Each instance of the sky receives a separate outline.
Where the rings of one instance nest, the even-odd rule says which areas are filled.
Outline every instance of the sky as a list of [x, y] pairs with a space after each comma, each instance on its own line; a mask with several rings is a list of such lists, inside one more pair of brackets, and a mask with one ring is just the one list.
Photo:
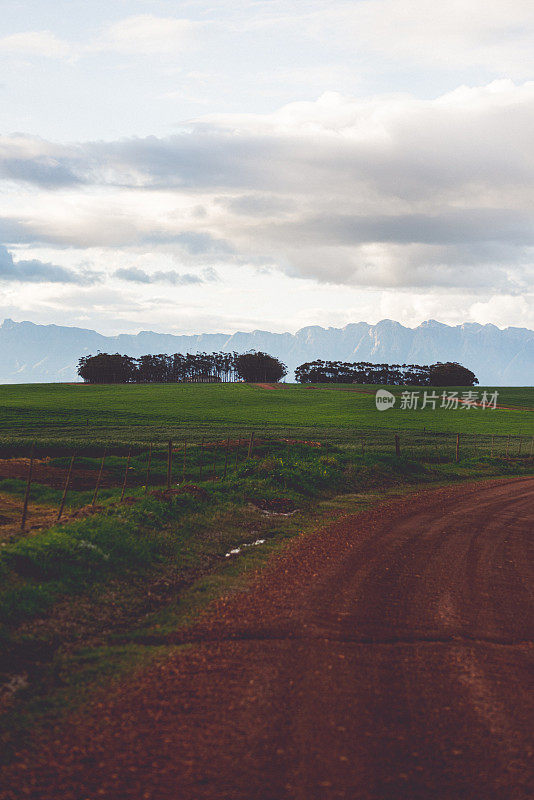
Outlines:
[[92, 328], [107, 334], [145, 330], [178, 333], [227, 332], [258, 329], [293, 332], [308, 325], [335, 326], [391, 318], [411, 327], [431, 318], [453, 325], [470, 322], [534, 328], [534, 5], [531, 0], [350, 0], [218, 0], [217, 4], [194, 0], [5, 0], [0, 21], [0, 318]]

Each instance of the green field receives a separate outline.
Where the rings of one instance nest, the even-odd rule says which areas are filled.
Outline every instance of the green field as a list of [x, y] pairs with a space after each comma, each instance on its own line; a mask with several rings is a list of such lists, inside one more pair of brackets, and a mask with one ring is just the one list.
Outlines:
[[[108, 444], [120, 447], [162, 443], [168, 440], [198, 442], [203, 437], [246, 436], [250, 434], [326, 440], [342, 445], [360, 447], [363, 435], [365, 447], [379, 448], [397, 432], [408, 446], [420, 447], [420, 436], [440, 435], [449, 448], [456, 433], [480, 437], [480, 444], [489, 446], [493, 435], [496, 447], [505, 447], [508, 437], [524, 437], [525, 441], [534, 434], [534, 388], [500, 388], [498, 404], [505, 407], [497, 410], [460, 408], [456, 410], [436, 409], [401, 410], [400, 394], [406, 387], [391, 388], [398, 399], [394, 408], [380, 413], [375, 406], [374, 393], [377, 387], [332, 385], [312, 387], [286, 384], [279, 389], [269, 390], [246, 384], [195, 385], [191, 384], [109, 385], [29, 384], [0, 386], [1, 448], [26, 447], [33, 441], [42, 446], [89, 448]], [[420, 392], [419, 405], [424, 391], [414, 386], [412, 390]], [[475, 387], [481, 397], [483, 388]]]

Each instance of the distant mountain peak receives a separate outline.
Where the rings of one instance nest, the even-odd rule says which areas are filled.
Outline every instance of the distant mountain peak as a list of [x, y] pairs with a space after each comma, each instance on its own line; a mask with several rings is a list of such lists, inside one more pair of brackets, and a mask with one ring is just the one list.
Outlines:
[[0, 383], [72, 381], [76, 379], [76, 366], [80, 356], [107, 350], [137, 357], [148, 353], [197, 352], [208, 350], [222, 350], [242, 352], [252, 349], [261, 349], [283, 360], [292, 371], [302, 362], [315, 360], [368, 361], [378, 363], [434, 363], [438, 361], [457, 361], [474, 371], [483, 385], [528, 385], [534, 374], [534, 332], [524, 328], [510, 327], [503, 330], [492, 324], [464, 323], [453, 327], [430, 318], [414, 328], [405, 327], [395, 320], [385, 319], [374, 325], [363, 322], [349, 323], [342, 328], [313, 325], [303, 327], [294, 334], [255, 330], [251, 332], [240, 331], [232, 334], [216, 334], [180, 335], [146, 330], [133, 335], [104, 336], [93, 330], [53, 325], [38, 325], [28, 321], [19, 323], [7, 318], [0, 327]]

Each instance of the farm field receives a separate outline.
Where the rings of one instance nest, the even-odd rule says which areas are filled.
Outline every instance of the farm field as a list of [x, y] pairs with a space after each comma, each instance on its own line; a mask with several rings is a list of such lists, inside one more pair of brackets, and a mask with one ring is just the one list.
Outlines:
[[[297, 435], [306, 438], [327, 439], [347, 446], [358, 441], [359, 434], [384, 434], [426, 431], [447, 434], [463, 433], [489, 436], [530, 435], [534, 433], [534, 388], [500, 388], [497, 410], [465, 408], [452, 409], [432, 408], [405, 410], [400, 409], [400, 396], [407, 387], [389, 387], [397, 399], [394, 408], [381, 412], [376, 410], [374, 396], [377, 386], [331, 385], [316, 386], [283, 384], [272, 390], [257, 385], [241, 384], [202, 385], [182, 384], [99, 386], [79, 384], [29, 384], [0, 387], [0, 446], [23, 445], [32, 441], [80, 447], [105, 443], [140, 445], [179, 437], [199, 441], [202, 436], [246, 435], [252, 431], [277, 436]], [[419, 406], [424, 392], [420, 387], [407, 388], [420, 394]], [[477, 386], [474, 391], [482, 395], [483, 388]], [[450, 386], [446, 391], [464, 391]]]

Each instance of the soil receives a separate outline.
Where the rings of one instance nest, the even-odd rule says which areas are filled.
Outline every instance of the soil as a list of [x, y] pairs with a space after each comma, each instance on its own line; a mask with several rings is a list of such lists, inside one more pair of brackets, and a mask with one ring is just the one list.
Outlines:
[[[6, 494], [0, 494], [0, 541], [5, 542], [18, 537], [22, 534], [21, 527], [23, 500]], [[49, 527], [57, 522], [58, 508], [35, 504], [32, 500], [28, 507], [25, 529], [25, 533], [34, 532]], [[61, 519], [61, 523], [82, 517], [102, 509], [95, 506], [95, 509], [85, 508], [74, 510], [65, 508]]]
[[534, 478], [524, 477], [429, 491], [385, 502], [357, 516], [347, 516], [314, 534], [300, 537], [261, 573], [249, 591], [218, 600], [192, 629], [177, 631], [167, 641], [194, 644], [143, 670], [40, 739], [5, 772], [1, 800], [94, 800], [334, 800], [531, 800], [534, 795], [532, 669], [534, 665], [532, 533], [534, 521]]
[[[34, 459], [32, 471], [32, 481], [41, 484], [60, 489], [64, 488], [69, 468], [56, 467], [49, 463], [50, 459]], [[29, 468], [29, 458], [13, 458], [11, 459], [0, 459], [0, 479], [11, 478], [27, 480]], [[90, 490], [95, 488], [98, 473], [98, 469], [77, 468], [74, 466], [71, 476], [70, 486], [71, 490]], [[105, 469], [102, 475], [101, 486], [106, 488], [118, 485], [119, 481], [116, 477], [109, 475]]]

